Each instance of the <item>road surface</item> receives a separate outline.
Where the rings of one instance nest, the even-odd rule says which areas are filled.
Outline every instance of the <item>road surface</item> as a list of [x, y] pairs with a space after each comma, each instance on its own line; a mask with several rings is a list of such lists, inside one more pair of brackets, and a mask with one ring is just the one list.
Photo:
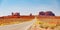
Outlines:
[[31, 26], [32, 26], [35, 21], [35, 19], [34, 19], [31, 21], [25, 22], [17, 24], [9, 25], [4, 26], [0, 26], [0, 30], [26, 30]]

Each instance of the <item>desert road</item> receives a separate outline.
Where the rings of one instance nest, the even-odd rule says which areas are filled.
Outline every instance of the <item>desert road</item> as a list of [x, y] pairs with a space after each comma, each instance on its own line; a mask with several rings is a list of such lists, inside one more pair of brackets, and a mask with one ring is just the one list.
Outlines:
[[17, 24], [9, 25], [4, 26], [0, 26], [0, 30], [26, 30], [31, 26], [32, 26], [35, 21], [34, 19], [31, 21], [25, 22]]

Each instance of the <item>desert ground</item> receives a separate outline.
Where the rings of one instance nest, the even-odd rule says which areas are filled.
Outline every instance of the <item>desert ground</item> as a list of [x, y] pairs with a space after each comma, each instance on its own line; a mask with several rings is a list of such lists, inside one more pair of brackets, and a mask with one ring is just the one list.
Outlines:
[[[25, 27], [28, 27], [28, 29], [25, 30], [60, 30], [60, 16], [22, 16], [18, 18], [11, 18], [9, 17], [9, 18], [0, 18], [0, 28], [1, 28], [1, 30], [5, 29], [5, 28], [8, 28], [8, 29], [5, 30], [12, 29], [12, 28], [17, 30], [25, 29]], [[11, 28], [8, 28], [8, 27], [11, 27]], [[21, 22], [22, 24], [20, 24]], [[17, 26], [16, 24], [18, 24]], [[21, 28], [22, 26], [23, 28]], [[27, 24], [29, 24], [27, 25]], [[11, 25], [9, 26], [9, 25]], [[18, 26], [20, 26], [18, 27]], [[33, 19], [34, 19], [34, 20]], [[31, 21], [31, 22], [30, 22]], [[33, 21], [34, 21], [34, 22]], [[23, 23], [24, 22], [24, 23]], [[27, 22], [27, 23], [26, 22]], [[15, 25], [15, 26], [14, 26]], [[16, 27], [16, 28], [15, 28]]]

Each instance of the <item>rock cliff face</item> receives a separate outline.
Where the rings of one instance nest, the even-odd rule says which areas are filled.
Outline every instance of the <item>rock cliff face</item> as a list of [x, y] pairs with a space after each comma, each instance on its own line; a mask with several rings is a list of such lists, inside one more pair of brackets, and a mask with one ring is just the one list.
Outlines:
[[45, 15], [48, 16], [55, 16], [55, 14], [53, 13], [54, 12], [49, 11], [45, 12]]
[[39, 12], [39, 17], [40, 15], [45, 16], [55, 16], [55, 15], [52, 11], [48, 11], [44, 12], [43, 11]]
[[45, 13], [46, 12], [41, 11], [40, 13], [39, 11], [39, 15], [43, 15], [44, 17]]
[[20, 13], [19, 12], [13, 13], [12, 11], [12, 16], [20, 16]]

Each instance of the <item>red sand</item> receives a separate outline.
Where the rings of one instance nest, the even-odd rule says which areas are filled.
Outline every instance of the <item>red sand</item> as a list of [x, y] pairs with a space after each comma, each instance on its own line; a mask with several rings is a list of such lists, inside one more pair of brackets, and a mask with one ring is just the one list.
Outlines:
[[[0, 24], [13, 22], [19, 21], [24, 22], [25, 21], [29, 21], [35, 18], [35, 16], [2, 16], [4, 17], [0, 17]], [[52, 21], [50, 22], [54, 21], [54, 23], [59, 23], [60, 25], [60, 16], [36, 16], [38, 20], [43, 21]]]

